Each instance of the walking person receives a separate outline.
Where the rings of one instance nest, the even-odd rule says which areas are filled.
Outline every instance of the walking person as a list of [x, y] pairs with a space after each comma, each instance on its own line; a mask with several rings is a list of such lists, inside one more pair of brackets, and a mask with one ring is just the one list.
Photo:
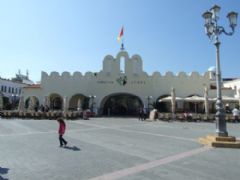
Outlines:
[[59, 131], [58, 129], [59, 137], [60, 146], [61, 148], [64, 144], [66, 147], [67, 143], [67, 142], [63, 137], [64, 134], [66, 129], [66, 125], [63, 119], [62, 118], [58, 118], [57, 120], [59, 124]]
[[143, 112], [143, 108], [141, 107], [139, 107], [139, 120], [143, 121], [143, 114], [144, 116]]
[[147, 112], [146, 108], [143, 108], [143, 120], [145, 121], [147, 117]]
[[239, 118], [240, 112], [237, 108], [236, 106], [232, 111], [233, 117], [234, 117], [234, 121], [235, 123], [239, 121]]

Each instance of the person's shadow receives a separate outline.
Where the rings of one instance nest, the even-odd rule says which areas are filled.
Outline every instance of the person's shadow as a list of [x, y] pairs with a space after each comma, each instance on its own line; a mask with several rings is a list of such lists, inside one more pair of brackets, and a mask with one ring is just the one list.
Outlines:
[[81, 149], [76, 146], [65, 146], [64, 149], [66, 149], [74, 151], [80, 151]]
[[9, 180], [7, 178], [3, 178], [1, 175], [7, 174], [9, 170], [8, 168], [4, 168], [0, 167], [0, 180]]

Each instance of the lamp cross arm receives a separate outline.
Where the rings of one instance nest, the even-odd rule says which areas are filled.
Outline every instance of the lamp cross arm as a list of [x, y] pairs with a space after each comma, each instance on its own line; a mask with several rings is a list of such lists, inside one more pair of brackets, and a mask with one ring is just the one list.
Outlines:
[[234, 34], [234, 32], [235, 32], [233, 27], [231, 27], [232, 31], [231, 32], [227, 32], [224, 28], [225, 27], [220, 26], [218, 28], [219, 30], [219, 34], [224, 33], [226, 35], [230, 36]]

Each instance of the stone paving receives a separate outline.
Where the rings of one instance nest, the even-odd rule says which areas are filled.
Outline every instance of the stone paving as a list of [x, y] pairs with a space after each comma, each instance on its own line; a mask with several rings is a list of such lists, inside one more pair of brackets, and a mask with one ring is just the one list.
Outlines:
[[[58, 136], [57, 132], [58, 126], [57, 122], [53, 120], [30, 120], [8, 119], [0, 119], [0, 180], [41, 180], [49, 179], [58, 180], [111, 179], [134, 180], [209, 180], [237, 180], [240, 176], [240, 149], [211, 148], [203, 146], [197, 143], [198, 138], [210, 134], [214, 134], [215, 128], [215, 123], [210, 123], [166, 122], [158, 121], [154, 122], [144, 121], [139, 121], [133, 118], [92, 118], [89, 120], [82, 120], [66, 121], [67, 127], [65, 138], [68, 142], [67, 148], [59, 148]], [[240, 123], [229, 123], [227, 126], [229, 134], [240, 138]]]

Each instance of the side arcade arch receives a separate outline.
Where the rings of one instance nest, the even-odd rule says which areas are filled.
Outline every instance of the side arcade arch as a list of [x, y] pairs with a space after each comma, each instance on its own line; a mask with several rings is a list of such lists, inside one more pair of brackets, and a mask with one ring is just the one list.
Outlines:
[[39, 99], [35, 96], [31, 96], [27, 98], [26, 99], [24, 104], [25, 108], [25, 109], [32, 110], [34, 110], [38, 109], [39, 105]]
[[128, 116], [137, 115], [138, 113], [139, 107], [143, 107], [143, 103], [139, 97], [135, 95], [127, 93], [113, 93], [115, 94], [111, 94], [103, 98], [103, 99], [100, 106], [101, 113], [102, 115], [115, 116]]
[[74, 95], [70, 98], [69, 105], [69, 109], [72, 110], [80, 110], [88, 108], [89, 104], [89, 97], [87, 97], [84, 95], [79, 93]]
[[62, 110], [63, 108], [63, 100], [62, 96], [56, 93], [51, 94], [49, 95], [50, 103], [50, 109], [53, 110]]

